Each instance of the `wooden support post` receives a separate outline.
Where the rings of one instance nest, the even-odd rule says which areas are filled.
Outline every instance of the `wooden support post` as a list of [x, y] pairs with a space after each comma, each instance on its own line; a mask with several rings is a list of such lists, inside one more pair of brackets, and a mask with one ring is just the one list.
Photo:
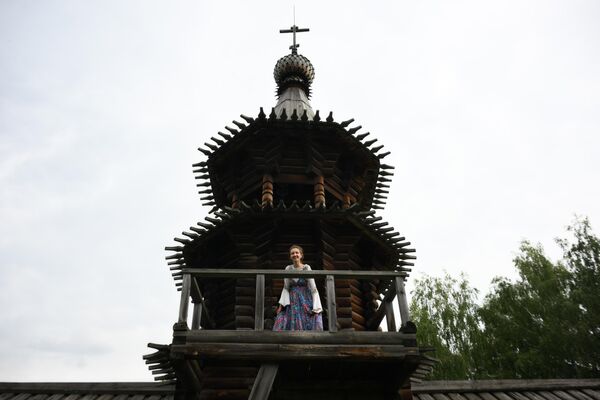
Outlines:
[[232, 208], [238, 208], [239, 206], [239, 200], [238, 195], [237, 193], [233, 193], [232, 198]]
[[255, 379], [254, 384], [249, 395], [248, 400], [267, 400], [271, 391], [273, 383], [277, 374], [278, 368], [278, 364], [262, 364]]
[[260, 331], [264, 330], [264, 303], [265, 281], [265, 276], [262, 274], [257, 274], [256, 277], [255, 305], [255, 330]]
[[335, 284], [333, 275], [327, 275], [326, 280], [327, 304], [328, 328], [329, 332], [337, 332], [337, 314], [336, 305], [335, 288]]
[[318, 176], [315, 178], [314, 191], [314, 204], [315, 208], [325, 207], [325, 197], [324, 180], [323, 176]]
[[194, 361], [192, 360], [183, 360], [185, 373], [186, 374], [188, 378], [188, 382], [192, 382], [191, 383], [192, 388], [198, 393], [202, 390], [202, 385], [200, 379], [200, 377], [195, 373], [194, 368], [190, 364]]
[[262, 208], [269, 207], [273, 207], [273, 177], [269, 174], [264, 174], [262, 182]]
[[192, 277], [191, 288], [191, 292], [192, 298], [195, 303], [199, 303], [201, 306], [200, 310], [201, 312], [201, 317], [200, 321], [204, 320], [205, 326], [208, 326], [210, 328], [215, 328], [216, 325], [209, 312], [204, 301], [204, 299], [198, 283], [198, 278]]
[[401, 319], [401, 326], [404, 326], [410, 319], [406, 293], [403, 278], [401, 277], [395, 277], [395, 285], [399, 308]]
[[192, 324], [191, 328], [192, 330], [196, 329], [200, 329], [202, 311], [203, 305], [202, 307], [202, 303], [194, 303], [192, 318]]
[[394, 312], [393, 307], [393, 302], [384, 300], [384, 304], [382, 304], [385, 308], [385, 314], [387, 325], [388, 332], [395, 332], [397, 328], [396, 329], [396, 324]]
[[191, 276], [188, 274], [183, 274], [183, 281], [181, 293], [180, 305], [179, 310], [178, 323], [183, 323], [187, 324], [187, 319], [189, 303], [190, 296], [191, 280]]

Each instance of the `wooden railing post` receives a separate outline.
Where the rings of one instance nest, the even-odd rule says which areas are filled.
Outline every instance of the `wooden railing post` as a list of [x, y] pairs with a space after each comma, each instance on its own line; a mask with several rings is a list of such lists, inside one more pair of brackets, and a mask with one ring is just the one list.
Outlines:
[[396, 331], [396, 327], [395, 316], [393, 308], [393, 303], [392, 301], [388, 301], [384, 299], [385, 314], [387, 325], [388, 332], [394, 332]]
[[337, 314], [336, 307], [335, 286], [334, 275], [327, 275], [326, 278], [327, 304], [328, 328], [329, 332], [337, 332]]
[[191, 278], [191, 274], [184, 273], [183, 278], [181, 293], [180, 305], [179, 310], [178, 323], [182, 324], [183, 323], [187, 324], [187, 320], [189, 303], [190, 298]]
[[203, 303], [199, 302], [198, 303], [194, 303], [194, 305], [192, 315], [192, 324], [191, 328], [192, 330], [200, 328], [202, 311], [202, 304]]
[[404, 326], [410, 319], [409, 311], [403, 278], [401, 277], [396, 277], [395, 280], [396, 293], [398, 300], [399, 309], [401, 318], [401, 326]]
[[265, 280], [265, 274], [257, 274], [256, 277], [255, 305], [255, 330], [260, 331], [264, 330], [264, 302]]
[[[345, 279], [384, 280], [391, 280], [393, 283], [373, 316], [367, 320], [367, 325], [371, 328], [377, 328], [385, 315], [387, 318], [389, 331], [394, 331], [398, 328], [403, 329], [410, 320], [409, 310], [404, 283], [406, 273], [399, 271], [388, 271], [326, 270], [294, 271], [263, 269], [196, 268], [182, 268], [182, 296], [180, 305], [179, 316], [180, 329], [187, 329], [187, 315], [191, 295], [194, 305], [194, 318], [192, 322], [193, 329], [198, 329], [201, 324], [210, 329], [214, 329], [216, 325], [209, 314], [200, 290], [198, 280], [203, 279], [226, 278], [233, 279], [254, 277], [256, 281], [255, 316], [255, 329], [260, 331], [264, 330], [265, 304], [265, 280], [290, 277], [325, 278], [326, 284], [328, 331], [337, 332], [337, 323], [335, 283], [335, 278]], [[393, 319], [393, 306], [394, 296], [398, 296], [398, 302], [401, 320]]]
[[215, 323], [210, 314], [208, 309], [205, 304], [203, 296], [198, 283], [198, 279], [197, 279], [192, 276], [191, 285], [191, 295], [195, 305], [197, 304], [198, 309], [194, 308], [193, 314], [195, 317], [196, 309], [198, 312], [198, 329], [202, 321], [204, 321], [204, 325], [210, 328], [215, 328]]

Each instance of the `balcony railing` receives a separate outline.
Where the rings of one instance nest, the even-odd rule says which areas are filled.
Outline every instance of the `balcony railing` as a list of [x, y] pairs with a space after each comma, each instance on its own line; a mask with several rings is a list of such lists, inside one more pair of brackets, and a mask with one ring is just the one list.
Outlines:
[[255, 331], [264, 331], [265, 278], [314, 278], [325, 277], [326, 301], [326, 307], [328, 323], [328, 331], [332, 333], [337, 332], [337, 321], [335, 283], [336, 278], [363, 280], [391, 280], [393, 283], [383, 298], [379, 307], [373, 316], [380, 321], [385, 315], [389, 332], [396, 332], [396, 326], [393, 308], [393, 301], [397, 300], [401, 321], [401, 327], [405, 325], [410, 319], [408, 306], [404, 283], [406, 272], [386, 271], [319, 270], [299, 271], [257, 269], [199, 269], [187, 268], [182, 270], [183, 278], [178, 323], [187, 326], [190, 298], [194, 306], [192, 316], [191, 329], [200, 329], [201, 318], [208, 318], [208, 325], [214, 325], [206, 307], [198, 284], [196, 279], [233, 278], [255, 278], [256, 283], [255, 300]]

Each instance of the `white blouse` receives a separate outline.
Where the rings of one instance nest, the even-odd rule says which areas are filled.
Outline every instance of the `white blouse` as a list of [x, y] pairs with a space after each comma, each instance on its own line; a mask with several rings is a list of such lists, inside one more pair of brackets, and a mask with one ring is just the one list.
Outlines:
[[[319, 294], [314, 280], [313, 278], [307, 278], [307, 284], [309, 289], [312, 295], [313, 305], [313, 313], [322, 313], [322, 307]], [[290, 305], [290, 293], [289, 295], [290, 281], [292, 280], [295, 282], [297, 282], [299, 278], [284, 278], [284, 285], [279, 302], [283, 307]], [[292, 265], [288, 265], [284, 270], [296, 270], [296, 268]], [[302, 270], [311, 270], [311, 268], [308, 264], [304, 264]]]

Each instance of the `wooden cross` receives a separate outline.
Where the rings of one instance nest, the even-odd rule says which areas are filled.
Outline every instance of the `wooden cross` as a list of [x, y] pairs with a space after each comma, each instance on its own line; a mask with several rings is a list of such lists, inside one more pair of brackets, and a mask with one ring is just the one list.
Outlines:
[[307, 28], [299, 28], [295, 25], [294, 25], [289, 29], [283, 29], [278, 32], [283, 33], [293, 33], [293, 45], [289, 47], [292, 51], [292, 54], [297, 54], [297, 49], [300, 45], [296, 43], [296, 33], [299, 32], [307, 32], [310, 30]]

